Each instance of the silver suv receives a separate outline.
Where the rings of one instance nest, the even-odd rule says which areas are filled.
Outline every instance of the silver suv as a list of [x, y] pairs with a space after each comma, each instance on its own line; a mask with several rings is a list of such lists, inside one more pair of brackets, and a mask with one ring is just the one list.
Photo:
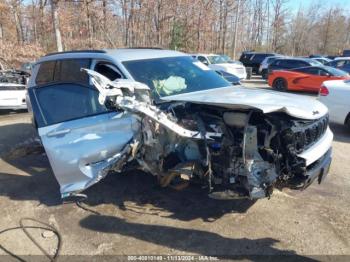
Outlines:
[[296, 95], [230, 85], [227, 81], [203, 64], [184, 53], [166, 50], [142, 49], [118, 49], [114, 50], [80, 51], [50, 54], [37, 61], [33, 68], [28, 90], [31, 111], [42, 142], [59, 185], [62, 197], [74, 195], [99, 181], [109, 173], [121, 172], [127, 168], [138, 168], [157, 176], [160, 185], [181, 188], [193, 181], [201, 183], [211, 197], [218, 199], [248, 198], [256, 199], [270, 196], [274, 188], [286, 187], [303, 190], [317, 178], [320, 184], [328, 172], [331, 161], [331, 146], [333, 135], [328, 126], [328, 111], [326, 107], [314, 99]]

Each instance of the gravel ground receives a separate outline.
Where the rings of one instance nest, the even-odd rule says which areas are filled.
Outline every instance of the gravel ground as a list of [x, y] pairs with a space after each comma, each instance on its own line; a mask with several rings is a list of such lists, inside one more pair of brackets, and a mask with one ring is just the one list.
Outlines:
[[[156, 186], [152, 176], [136, 172], [122, 175], [109, 175], [101, 182], [85, 191], [89, 197], [82, 208], [73, 203], [61, 204], [58, 185], [54, 178], [47, 159], [42, 149], [36, 145], [34, 131], [30, 124], [29, 113], [0, 113], [0, 208], [2, 212], [0, 219], [0, 230], [18, 226], [20, 218], [31, 217], [53, 225], [58, 229], [62, 237], [61, 255], [153, 255], [157, 254], [170, 255], [240, 255], [240, 258], [254, 260], [250, 255], [298, 255], [292, 259], [298, 258], [312, 260], [337, 260], [350, 261], [350, 253], [350, 132], [342, 126], [332, 126], [335, 136], [333, 147], [333, 161], [329, 176], [321, 185], [314, 184], [304, 191], [275, 191], [271, 199], [265, 199], [254, 202], [246, 200], [226, 201], [217, 201], [209, 199], [199, 188], [190, 187], [180, 192], [167, 188], [161, 189]], [[0, 234], [0, 255], [10, 252], [20, 256], [42, 254], [40, 250], [30, 241], [21, 230], [11, 230]], [[38, 242], [51, 254], [55, 252], [58, 240], [49, 232], [31, 229], [30, 231]], [[254, 86], [253, 80], [247, 85]]]

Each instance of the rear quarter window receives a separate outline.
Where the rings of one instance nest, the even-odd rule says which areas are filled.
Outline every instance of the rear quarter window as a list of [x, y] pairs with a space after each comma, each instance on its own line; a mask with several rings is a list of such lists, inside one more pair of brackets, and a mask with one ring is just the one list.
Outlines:
[[70, 60], [58, 60], [56, 63], [55, 69], [54, 80], [56, 82], [67, 82], [78, 83], [87, 84], [89, 80], [88, 74], [86, 72], [82, 72], [80, 68], [89, 68], [90, 66], [90, 60], [88, 59], [74, 59]]
[[268, 56], [265, 54], [256, 54], [252, 59], [253, 62], [261, 62]]
[[53, 82], [54, 77], [55, 67], [56, 62], [54, 61], [50, 61], [48, 62], [44, 62], [40, 64], [37, 76], [36, 77], [35, 81], [37, 85], [42, 85], [48, 83]]
[[239, 60], [242, 62], [245, 62], [249, 61], [254, 54], [242, 54]]
[[65, 82], [77, 83], [88, 84], [89, 78], [86, 73], [81, 71], [81, 68], [90, 68], [91, 59], [65, 59], [63, 60], [59, 60], [44, 62], [40, 63], [39, 69], [35, 81], [37, 85], [43, 85], [52, 83]]
[[284, 68], [292, 69], [293, 68], [297, 68], [301, 67], [308, 66], [308, 64], [302, 61], [294, 60], [281, 60], [280, 64], [279, 65]]

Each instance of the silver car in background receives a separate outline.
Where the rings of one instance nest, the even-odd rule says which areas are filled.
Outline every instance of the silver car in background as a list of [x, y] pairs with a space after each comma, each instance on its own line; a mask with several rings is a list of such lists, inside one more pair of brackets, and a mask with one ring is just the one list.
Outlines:
[[262, 78], [266, 80], [268, 77], [268, 67], [271, 63], [277, 59], [283, 58], [285, 56], [269, 56], [264, 59], [260, 65], [258, 72], [260, 75], [261, 73]]

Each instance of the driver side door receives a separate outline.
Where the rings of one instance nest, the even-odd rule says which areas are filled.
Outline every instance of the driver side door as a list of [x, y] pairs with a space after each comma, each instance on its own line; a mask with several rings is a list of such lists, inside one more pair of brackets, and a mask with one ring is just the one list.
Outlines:
[[[54, 70], [45, 70], [45, 64], [41, 63], [37, 78], [39, 80], [42, 72], [47, 79], [56, 79], [54, 81], [36, 81], [40, 84], [29, 89], [29, 94], [40, 137], [54, 174], [59, 184], [62, 198], [66, 197], [83, 190], [100, 181], [121, 158], [123, 151], [132, 140], [139, 127], [138, 122], [133, 115], [121, 111], [109, 110], [105, 105], [101, 105], [98, 101], [99, 94], [96, 88], [88, 84], [89, 78], [80, 71], [80, 67], [88, 67], [88, 64], [72, 61], [70, 65], [59, 65], [57, 61], [49, 66]], [[64, 79], [67, 77], [57, 77], [59, 67], [71, 67], [68, 74], [70, 79]], [[53, 74], [52, 78], [47, 76]]]
[[308, 74], [308, 77], [303, 78], [300, 82], [300, 84], [302, 87], [304, 91], [317, 92], [318, 92], [323, 82], [329, 80], [329, 78], [326, 71], [320, 68], [312, 67], [308, 68], [305, 68], [305, 69], [304, 73]]

